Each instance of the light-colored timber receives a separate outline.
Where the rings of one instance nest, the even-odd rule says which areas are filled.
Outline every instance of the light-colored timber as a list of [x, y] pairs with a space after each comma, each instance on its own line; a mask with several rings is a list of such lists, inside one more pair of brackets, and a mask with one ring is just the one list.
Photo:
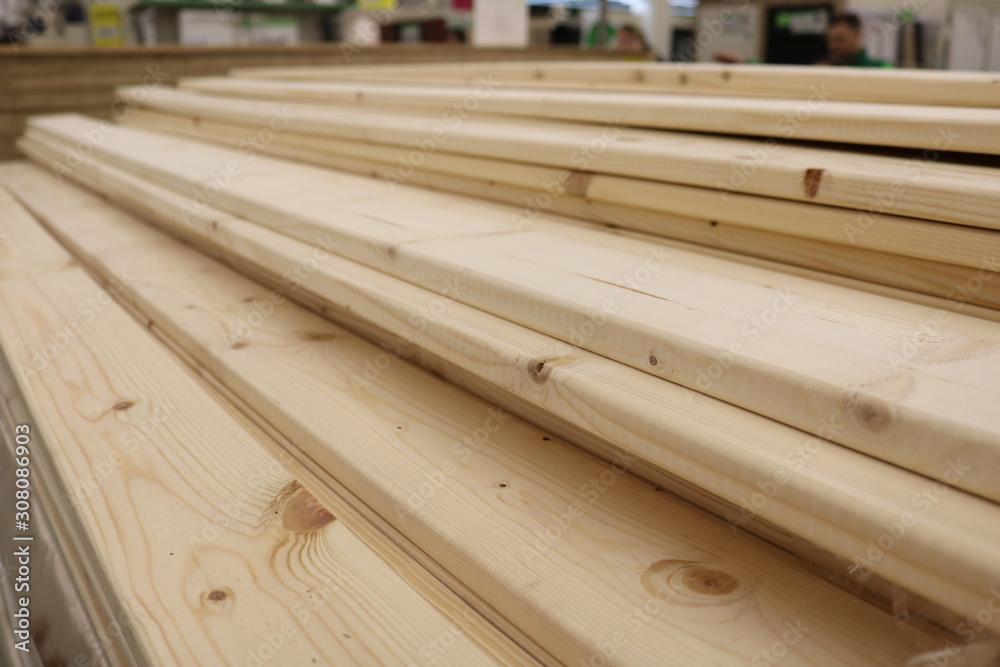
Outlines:
[[[328, 155], [335, 157], [329, 164], [336, 167], [336, 156], [385, 166], [375, 167], [383, 179], [411, 182], [426, 172], [543, 190], [540, 203], [569, 194], [592, 202], [616, 204], [668, 214], [662, 217], [665, 232], [677, 216], [692, 225], [711, 221], [856, 248], [957, 265], [980, 268], [984, 259], [1000, 252], [1000, 231], [908, 218], [882, 213], [878, 207], [869, 212], [737, 193], [725, 194], [706, 188], [595, 174], [439, 153], [428, 155], [414, 172], [403, 178], [399, 168], [400, 154], [397, 149], [358, 142], [325, 139], [283, 131], [264, 147], [267, 152], [306, 159], [320, 165]], [[130, 126], [171, 131], [187, 136], [239, 146], [259, 130], [251, 126], [174, 117], [137, 109], [125, 122]], [[371, 173], [373, 166], [364, 166], [361, 171]]]
[[[23, 440], [19, 451], [17, 425], [28, 425], [31, 441], [27, 443], [31, 477], [29, 518], [32, 584], [30, 591], [18, 590], [17, 581], [7, 579], [8, 585], [0, 595], [0, 606], [11, 619], [19, 608], [20, 593], [30, 592], [30, 621], [36, 632], [30, 634], [30, 654], [19, 649], [24, 635], [14, 635], [14, 641], [5, 641], [0, 660], [4, 665], [22, 665], [24, 657], [40, 659], [41, 664], [85, 664], [100, 665], [123, 664], [128, 649], [123, 644], [110, 642], [108, 631], [116, 620], [107, 616], [106, 610], [115, 606], [100, 603], [104, 593], [101, 576], [85, 560], [88, 541], [84, 532], [66, 507], [57, 485], [38, 482], [58, 478], [42, 436], [37, 430], [30, 430], [35, 421], [5, 356], [0, 352], [0, 422], [6, 431], [0, 444], [0, 469], [12, 472], [25, 452]], [[11, 473], [0, 485], [0, 493], [17, 500], [17, 477]], [[47, 631], [58, 626], [59, 632]]]
[[[561, 238], [544, 232], [509, 230], [493, 219], [451, 214], [431, 205], [379, 200], [374, 182], [257, 157], [241, 163], [240, 172], [211, 198], [215, 206], [309, 243], [333, 242], [336, 253], [438, 292], [457, 280], [470, 285], [456, 299], [643, 370], [988, 498], [999, 499], [1000, 417], [992, 409], [1000, 389], [996, 384], [1000, 332], [975, 338], [950, 329], [940, 314], [928, 309], [922, 321], [902, 321], [861, 309], [841, 307], [794, 295], [781, 284], [764, 287], [670, 264], [659, 256], [609, 250], [598, 244]], [[230, 151], [120, 127], [93, 150], [177, 191], [191, 193], [194, 211], [199, 193], [208, 193], [219, 169], [236, 158]], [[32, 121], [41, 134], [69, 143], [94, 123], [70, 117]], [[958, 479], [945, 479], [951, 461], [962, 455], [976, 458], [978, 465]], [[841, 424], [832, 435], [822, 431], [830, 421]]]
[[[614, 228], [544, 212], [524, 224], [515, 217], [525, 209], [461, 195], [451, 195], [403, 185], [398, 192], [405, 200], [433, 205], [446, 211], [494, 221], [501, 226], [512, 223], [518, 229], [530, 229], [604, 245], [623, 251], [641, 254], [658, 245], [678, 265], [764, 286], [784, 282], [797, 294], [847, 308], [860, 307], [898, 319], [918, 322], [928, 313], [926, 308], [914, 307], [907, 302], [922, 296], [902, 290], [887, 288], [877, 296], [866, 296], [874, 288], [869, 281], [844, 279], [831, 285], [832, 276], [816, 271], [798, 270], [786, 264], [754, 258], [633, 231], [617, 225], [625, 220], [614, 218]], [[85, 157], [81, 162], [83, 168], [73, 170], [67, 177], [115, 198], [121, 204], [127, 203], [133, 211], [151, 220], [179, 217], [199, 239], [208, 235], [212, 216], [229, 216], [209, 205], [191, 215], [184, 215], [183, 199], [161, 187]], [[949, 325], [969, 336], [988, 336], [996, 327], [976, 320], [1000, 317], [1000, 311], [977, 307], [968, 302], [926, 296], [913, 304], [953, 312], [959, 317], [948, 316]], [[26, 139], [23, 143], [39, 164], [57, 163], [65, 157], [53, 144]], [[162, 196], [172, 196], [176, 210], [172, 217], [150, 203]], [[115, 178], [86, 176], [95, 169], [127, 178], [127, 184], [116, 183]], [[642, 213], [651, 220], [656, 217], [647, 212], [610, 206], [599, 209], [607, 216], [607, 209], [627, 211], [633, 216]], [[356, 191], [370, 191], [370, 183], [354, 181]], [[926, 271], [929, 264], [922, 264], [915, 270]], [[181, 228], [175, 227], [170, 231], [180, 234]], [[988, 281], [982, 291], [990, 289]], [[711, 229], [728, 227], [721, 224]]]
[[[784, 262], [786, 271], [799, 269], [811, 277], [992, 320], [1000, 319], [1000, 284], [989, 279], [998, 269], [992, 230], [945, 225], [887, 215], [874, 215], [832, 207], [823, 207], [734, 193], [716, 200], [702, 195], [705, 189], [654, 183], [665, 192], [695, 192], [695, 200], [718, 215], [725, 222], [603, 202], [582, 196], [591, 180], [616, 178], [578, 174], [567, 177], [558, 169], [433, 153], [418, 169], [408, 172], [404, 182], [519, 205], [508, 215], [522, 228], [532, 227], [545, 209], [626, 229], [630, 228], [671, 238]], [[283, 132], [260, 150], [268, 154], [338, 170], [360, 173], [394, 183], [400, 178], [398, 155], [392, 148], [326, 139]], [[244, 126], [197, 121], [137, 110], [126, 121], [127, 126], [166, 132], [229, 146], [246, 146], [256, 133]], [[868, 250], [865, 246], [878, 245], [919, 253], [924, 248], [940, 257], [969, 262], [975, 250], [966, 244], [970, 234], [983, 242], [977, 265], [966, 269], [954, 264]], [[788, 225], [766, 214], [772, 211], [786, 211], [789, 205], [820, 218], [815, 227]], [[665, 199], [646, 204], [661, 209], [691, 211], [683, 200]], [[839, 222], [841, 235], [851, 246], [814, 240], [807, 236], [836, 236]], [[898, 231], [909, 222], [904, 238], [887, 239], [881, 228], [882, 223]], [[746, 217], [734, 211], [733, 202], [747, 202]], [[768, 228], [786, 229], [801, 236], [773, 233]], [[932, 238], [941, 245], [938, 253], [928, 248]], [[53, 158], [57, 164], [66, 161], [64, 154]], [[961, 240], [949, 238], [949, 232], [956, 232]]]
[[[981, 533], [991, 513], [1000, 513], [994, 504], [953, 491], [909, 532], [908, 541], [873, 561], [863, 556], [869, 539], [878, 539], [886, 523], [912, 509], [912, 499], [928, 488], [925, 479], [655, 378], [453, 301], [423, 329], [408, 326], [440, 300], [438, 296], [340, 258], [329, 256], [300, 286], [336, 312], [349, 312], [391, 333], [385, 347], [395, 350], [414, 345], [446, 359], [560, 418], [579, 425], [624, 453], [730, 501], [729, 520], [753, 530], [757, 516], [840, 556], [852, 566], [851, 575], [868, 571], [943, 603], [959, 615], [973, 613], [981, 604], [981, 581], [1000, 578], [1000, 572], [988, 568], [1000, 560], [1000, 534]], [[176, 214], [184, 198], [113, 169], [90, 163], [73, 174], [77, 178], [171, 230], [202, 245], [213, 243], [224, 257], [262, 270], [277, 279], [295, 274], [300, 257], [309, 257], [309, 246], [207, 208], [192, 226]], [[44, 192], [59, 185], [54, 177], [24, 169], [2, 175], [52, 231], [80, 256], [97, 254], [111, 243], [119, 248], [148, 243], [146, 231], [89, 195], [75, 190], [65, 196], [71, 210], [88, 212], [70, 216], [63, 207], [45, 202]], [[748, 506], [759, 487], [753, 481], [772, 480], [776, 474], [784, 481], [783, 490], [757, 511]], [[554, 357], [565, 361], [539, 379], [531, 367], [533, 360]], [[635, 471], [667, 487], [674, 487], [666, 477], [644, 469]], [[835, 501], [840, 530], [831, 530], [825, 518]], [[964, 577], [931, 585], [941, 572]], [[975, 559], [945, 568], [940, 564], [956, 557]], [[868, 497], [871, 488], [878, 488], [878, 502]], [[719, 475], [720, 469], [740, 471], [738, 475]], [[953, 546], [963, 539], [969, 546], [956, 551]], [[103, 234], [86, 234], [93, 223]], [[979, 323], [965, 322], [973, 333]], [[842, 528], [854, 525], [853, 536]], [[799, 544], [786, 538], [793, 551]], [[970, 594], [960, 602], [962, 590]]]
[[230, 71], [232, 77], [320, 81], [351, 80], [441, 84], [445, 83], [475, 83], [484, 78], [491, 78], [512, 87], [648, 92], [790, 98], [805, 100], [826, 96], [834, 100], [882, 103], [992, 108], [1000, 107], [1000, 80], [996, 73], [916, 70], [912, 69], [878, 70], [833, 67], [756, 65], [746, 66], [682, 63], [597, 63], [543, 62], [525, 63], [482, 62], [443, 65], [403, 64], [390, 66], [265, 68], [237, 67]]
[[[453, 632], [453, 645], [438, 660], [451, 664], [537, 663], [384, 540], [367, 541], [358, 535], [356, 519], [336, 505], [337, 516], [319, 503], [264, 446], [267, 438], [197, 379], [101, 289], [53, 239], [40, 244], [38, 224], [19, 212], [6, 190], [0, 189], [4, 210], [18, 213], [4, 219], [3, 230], [15, 248], [32, 247], [34, 267], [3, 260], [0, 292], [0, 342], [34, 417], [32, 425], [43, 436], [60, 478], [35, 481], [59, 488], [91, 540], [84, 546], [110, 601], [106, 616], [117, 621], [128, 664], [231, 665], [273, 658], [287, 664], [400, 664], [420, 654], [428, 640]], [[119, 264], [109, 290], [121, 289], [137, 276]], [[61, 194], [57, 188], [47, 194], [55, 201]]]
[[611, 119], [633, 127], [758, 136], [778, 140], [808, 140], [932, 150], [937, 149], [995, 155], [1000, 153], [1000, 110], [922, 105], [901, 105], [838, 101], [821, 92], [804, 101], [787, 99], [751, 99], [722, 96], [527, 90], [510, 89], [485, 77], [478, 83], [460, 86], [371, 83], [278, 81], [225, 78], [180, 80], [178, 89], [223, 97], [330, 105], [368, 110], [388, 109], [409, 111], [414, 108], [440, 114], [456, 109], [473, 108], [478, 113], [602, 124]]
[[[481, 118], [469, 112], [451, 110], [438, 118], [371, 110], [362, 115], [353, 111], [312, 105], [221, 98], [156, 88], [144, 93], [139, 108], [188, 117], [254, 125], [262, 136], [284, 130], [313, 135], [401, 147], [400, 164], [416, 169], [427, 152], [442, 152], [710, 188], [720, 193], [737, 192], [864, 210], [875, 208], [890, 191], [894, 196], [887, 211], [893, 214], [998, 229], [1000, 224], [995, 214], [1000, 202], [995, 168], [942, 162], [937, 154], [909, 158], [860, 154], [843, 148], [815, 148], [749, 139], [627, 128], [611, 117], [600, 125], [515, 118]], [[130, 88], [119, 92], [128, 98]]]
[[[113, 233], [92, 260], [104, 270], [121, 265], [142, 276], [124, 286], [122, 296], [266, 418], [369, 501], [370, 505], [479, 589], [565, 663], [636, 664], [722, 664], [755, 659], [796, 621], [809, 628], [807, 640], [788, 646], [788, 658], [800, 664], [895, 664], [943, 639], [911, 630], [901, 634], [898, 623], [805, 571], [783, 552], [742, 534], [736, 535], [722, 522], [589, 455], [542, 433], [397, 359], [358, 394], [351, 383], [382, 350], [287, 302], [277, 304], [270, 316], [235, 345], [233, 335], [267, 296], [267, 291], [192, 250], [165, 237], [146, 249]], [[480, 440], [470, 438], [476, 430], [493, 431]], [[569, 524], [547, 532], [565, 514]], [[334, 423], [328, 418], [331, 410], [343, 416]], [[309, 337], [309, 346], [290, 341]]]
[[371, 45], [360, 48], [349, 45], [318, 43], [293, 46], [249, 46], [201, 47], [184, 45], [124, 46], [112, 49], [70, 48], [12, 45], [4, 43], [0, 47], [0, 78], [4, 83], [4, 94], [0, 99], [0, 161], [16, 157], [14, 142], [24, 129], [26, 113], [38, 114], [71, 111], [107, 118], [122, 116], [114, 101], [113, 87], [123, 85], [172, 85], [180, 77], [219, 76], [232, 67], [319, 65], [365, 66], [375, 63], [423, 63], [502, 59], [506, 61], [583, 60], [594, 62], [611, 59], [645, 60], [649, 54], [568, 47], [488, 48], [432, 43]]

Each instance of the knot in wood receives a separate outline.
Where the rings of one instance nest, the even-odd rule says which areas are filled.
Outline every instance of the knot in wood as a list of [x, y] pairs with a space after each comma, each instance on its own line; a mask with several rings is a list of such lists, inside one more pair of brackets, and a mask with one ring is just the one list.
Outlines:
[[295, 491], [288, 496], [281, 510], [281, 519], [284, 527], [293, 532], [307, 532], [316, 530], [336, 519], [306, 488], [299, 486]]

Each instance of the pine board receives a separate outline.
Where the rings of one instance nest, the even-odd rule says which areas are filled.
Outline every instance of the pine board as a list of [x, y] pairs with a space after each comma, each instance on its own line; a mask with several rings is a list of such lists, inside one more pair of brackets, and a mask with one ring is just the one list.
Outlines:
[[[124, 641], [135, 643], [140, 664], [231, 664], [269, 653], [290, 664], [367, 664], [404, 662], [419, 654], [427, 638], [453, 632], [455, 618], [474, 614], [427, 576], [416, 572], [406, 576], [391, 566], [393, 553], [379, 554], [348, 525], [319, 505], [263, 446], [264, 436], [198, 381], [82, 271], [51, 239], [45, 253], [34, 247], [42, 267], [5, 276], [0, 282], [0, 339], [35, 418], [34, 425], [45, 438], [74, 507], [91, 538], [92, 557], [99, 560], [120, 608], [112, 610], [112, 618], [126, 619]], [[441, 661], [456, 664], [535, 663], [482, 620], [470, 623]], [[60, 351], [38, 362], [39, 341], [60, 340], [60, 333], [70, 340]], [[24, 220], [4, 223], [4, 232], [20, 238]], [[118, 266], [119, 286], [132, 274]]]
[[[458, 303], [449, 302], [446, 311], [423, 330], [407, 326], [435, 303], [436, 295], [342, 259], [330, 256], [301, 287], [337, 312], [348, 312], [390, 333], [389, 341], [402, 337], [529, 402], [640, 459], [730, 502], [728, 516], [742, 526], [748, 524], [741, 503], [758, 489], [751, 480], [772, 478], [776, 461], [802, 452], [805, 434], [662, 381]], [[758, 512], [760, 517], [849, 561], [892, 520], [910, 509], [912, 498], [926, 488], [926, 480], [821, 440], [823, 444], [811, 456], [807, 471]], [[978, 607], [980, 582], [1000, 576], [989, 569], [1000, 557], [1000, 535], [982, 535], [981, 526], [998, 507], [954, 491], [910, 532], [908, 540], [871, 566], [874, 573], [943, 603], [958, 613], [969, 613]], [[244, 222], [212, 211], [205, 216], [219, 222], [213, 233], [206, 224], [193, 238], [216, 245], [225, 256], [269, 273], [274, 280], [294, 273], [299, 258], [310, 255], [308, 246]], [[131, 251], [134, 222], [109, 214], [91, 197], [77, 193], [74, 210], [94, 211], [92, 215], [73, 219], [58, 207], [38, 202], [31, 207], [80, 255]], [[110, 169], [94, 169], [104, 194], [117, 200], [130, 192], [130, 204], [159, 212], [152, 218], [172, 231], [190, 231], [171, 211], [176, 211], [179, 197]], [[39, 194], [57, 185], [55, 179], [25, 171], [5, 177], [27, 201], [43, 202]], [[528, 367], [541, 358], [563, 360], [541, 381]], [[94, 216], [108, 228], [102, 237], [80, 236], [76, 231]], [[837, 504], [838, 528], [834, 529], [825, 518], [832, 501]], [[962, 574], [966, 581], [946, 580], [933, 584], [942, 572]], [[940, 565], [957, 557], [967, 560], [944, 569]], [[878, 489], [879, 500], [869, 497], [869, 489]], [[961, 590], [969, 591], [964, 602], [959, 602]], [[970, 320], [966, 325], [973, 331], [979, 323]]]
[[[513, 118], [488, 118], [449, 112], [438, 119], [370, 110], [366, 113], [296, 104], [219, 98], [163, 89], [148, 90], [140, 106], [157, 112], [218, 121], [250, 124], [263, 132], [271, 126], [306, 134], [401, 147], [400, 159], [419, 166], [421, 154], [434, 151], [517, 162], [703, 187], [725, 192], [737, 192], [865, 210], [877, 205], [887, 192], [894, 194], [889, 209], [893, 214], [995, 229], [1000, 228], [995, 212], [1000, 203], [996, 168], [940, 162], [938, 154], [912, 158], [862, 154], [846, 149], [816, 148], [747, 139], [625, 128], [611, 119], [599, 126], [586, 124]], [[35, 119], [32, 126], [44, 128], [45, 120]]]
[[875, 289], [879, 284], [937, 297], [925, 303], [931, 307], [996, 320], [1000, 306], [1000, 284], [997, 280], [998, 256], [992, 253], [983, 255], [978, 267], [968, 267], [841, 245], [719, 222], [703, 221], [692, 223], [682, 218], [629, 206], [592, 202], [581, 207], [568, 198], [563, 202], [557, 202], [553, 209], [582, 216], [625, 230], [635, 230], [810, 269], [851, 277], [868, 284], [867, 289]]
[[[371, 385], [356, 393], [350, 383], [381, 350], [284, 301], [234, 349], [231, 334], [268, 292], [210, 260], [165, 238], [144, 253], [131, 244], [119, 248], [112, 234], [112, 249], [92, 258], [106, 270], [123, 262], [143, 276], [125, 287], [130, 301], [163, 332], [186, 331], [179, 344], [249, 404], [367, 500], [371, 506], [481, 592], [566, 664], [600, 658], [604, 636], [618, 646], [605, 654], [608, 664], [723, 664], [754, 658], [799, 619], [809, 628], [808, 640], [789, 646], [789, 658], [799, 664], [893, 664], [942, 640], [913, 632], [900, 635], [896, 622], [805, 571], [785, 554], [743, 534], [734, 535], [724, 523], [579, 450], [510, 417], [461, 465], [455, 465], [455, 441], [488, 423], [489, 406], [401, 361], [392, 362]], [[535, 541], [562, 512], [574, 512], [569, 525], [549, 541]], [[406, 500], [441, 469], [449, 471], [421, 503]], [[615, 476], [592, 501], [585, 489], [604, 473]], [[634, 611], [653, 603], [657, 608], [638, 624]], [[334, 424], [328, 417], [332, 409], [346, 417]], [[871, 632], [872, 642], [858, 641]]]
[[[538, 232], [474, 233], [498, 228], [497, 222], [401, 203], [398, 198], [383, 202], [345, 200], [336, 187], [325, 201], [319, 190], [332, 188], [330, 172], [312, 172], [316, 185], [310, 190], [307, 167], [296, 166], [297, 176], [275, 175], [279, 163], [256, 157], [214, 200], [214, 205], [303, 241], [340, 244], [335, 252], [438, 292], [457, 279], [470, 284], [459, 300], [643, 370], [818, 435], [826, 419], [843, 425], [833, 437], [836, 442], [991, 499], [1000, 498], [995, 472], [1000, 469], [999, 424], [990, 406], [996, 401], [998, 333], [979, 339], [948, 330], [947, 320], [930, 309], [919, 322], [893, 320], [875, 312], [839, 307], [787, 295], [780, 283], [767, 288], [675, 266], [654, 257], [657, 271], [642, 268], [651, 259]], [[209, 165], [224, 165], [231, 156], [220, 149], [119, 128], [93, 151], [145, 168], [178, 191], [188, 190]], [[379, 240], [376, 224], [427, 231], [422, 240], [399, 244], [391, 237]], [[949, 462], [963, 455], [976, 458], [978, 465], [958, 480], [945, 480]], [[347, 223], [355, 214], [375, 220], [358, 233]], [[622, 280], [646, 271], [640, 287], [621, 287]], [[310, 191], [313, 199], [285, 198], [296, 188]], [[611, 302], [615, 317], [608, 318], [602, 304]], [[759, 382], [769, 383], [769, 392], [758, 391]], [[358, 177], [344, 176], [342, 183], [354, 183]], [[155, 162], [145, 156], [158, 150]], [[142, 140], [152, 148], [141, 152]], [[330, 217], [330, 210], [348, 209]]]
[[237, 67], [230, 71], [232, 77], [320, 81], [351, 80], [441, 84], [462, 82], [473, 83], [488, 76], [511, 87], [672, 93], [808, 99], [819, 91], [836, 100], [882, 103], [992, 108], [1000, 107], [1000, 80], [995, 73], [916, 70], [912, 69], [878, 70], [833, 67], [757, 65], [747, 66], [683, 63], [598, 63], [544, 62], [525, 63], [484, 62], [441, 64], [400, 64], [391, 66], [264, 68]]
[[519, 90], [506, 87], [486, 76], [478, 83], [456, 86], [373, 83], [276, 81], [232, 78], [186, 79], [177, 84], [181, 90], [221, 97], [330, 105], [339, 108], [356, 108], [362, 112], [385, 109], [404, 111], [418, 109], [440, 114], [467, 104], [480, 114], [586, 122], [600, 125], [612, 119], [625, 126], [791, 139], [922, 149], [941, 147], [943, 129], [951, 133], [948, 150], [995, 155], [1000, 153], [1000, 110], [929, 105], [900, 105], [840, 101], [821, 91], [804, 100], [797, 100], [673, 94]]
[[[734, 224], [585, 199], [574, 192], [584, 192], [586, 179], [569, 178], [567, 192], [552, 198], [548, 211], [600, 222], [623, 230], [632, 229], [781, 262], [790, 270], [805, 270], [810, 277], [995, 321], [1000, 315], [1000, 285], [988, 280], [974, 291], [978, 269], [996, 266], [995, 254], [979, 253], [980, 264], [972, 271], [956, 265], [863, 249], [862, 245], [893, 245], [881, 232], [881, 223], [898, 230], [902, 224], [913, 223], [914, 232], [896, 240], [896, 248], [919, 253], [928, 234], [942, 243], [940, 255], [968, 263], [970, 254], [941, 237], [954, 230], [960, 230], [959, 246], [966, 245], [967, 233], [984, 242], [982, 249], [991, 249], [994, 232], [885, 215], [877, 219], [861, 236], [840, 229], [845, 239], [856, 241], [851, 247], [812, 240], [808, 236], [829, 236], [837, 232], [829, 223], [854, 224], [860, 214], [848, 210], [733, 194], [724, 202], [720, 199], [713, 203], [720, 218], [733, 220]], [[506, 213], [524, 227], [533, 226], [550, 214], [536, 212], [539, 197], [548, 197], [548, 188], [539, 188], [539, 184], [560, 182], [560, 170], [434, 153], [405, 183], [520, 205]], [[342, 171], [364, 174], [393, 183], [392, 155], [381, 155], [380, 147], [301, 136], [286, 132], [279, 135], [263, 149], [267, 154]], [[178, 118], [137, 110], [125, 124], [140, 129], [166, 132], [223, 145], [238, 146], [248, 133], [234, 126]], [[746, 217], [732, 212], [729, 202], [748, 202], [747, 214], [759, 204], [779, 211], [786, 206], [803, 207], [821, 219], [817, 227], [793, 226], [799, 238], [744, 226], [748, 224], [784, 229], [788, 226], [763, 214]], [[657, 184], [667, 191], [696, 192], [699, 203], [706, 203], [701, 188]], [[657, 201], [656, 207], [688, 211], [683, 202]], [[874, 226], [880, 232], [867, 236]]]
[[[30, 605], [32, 624], [39, 630], [31, 635], [31, 651], [44, 663], [65, 664], [75, 660], [81, 663], [116, 665], [126, 664], [128, 651], [123, 642], [116, 645], [101, 642], [99, 631], [110, 627], [112, 620], [105, 611], [119, 606], [104, 603], [104, 577], [86, 559], [88, 540], [60, 495], [61, 490], [54, 484], [33, 484], [32, 489], [30, 522], [33, 587]], [[5, 470], [14, 470], [17, 449], [15, 424], [32, 424], [34, 420], [5, 357], [0, 353], [0, 421], [6, 432], [3, 453]], [[31, 448], [31, 471], [35, 479], [56, 480], [58, 476], [38, 431], [32, 433], [35, 446]], [[11, 616], [18, 605], [16, 587], [11, 585], [0, 599], [0, 605]], [[5, 643], [4, 654], [8, 658], [4, 664], [19, 665], [24, 654], [14, 645], [18, 638]], [[8, 475], [3, 493], [15, 499], [16, 476]], [[53, 633], [46, 630], [59, 626], [60, 633]]]
[[[678, 216], [689, 226], [711, 221], [845, 246], [981, 269], [983, 262], [1000, 251], [1000, 235], [998, 231], [869, 212], [735, 193], [721, 197], [717, 190], [581, 172], [569, 176], [561, 170], [530, 165], [433, 153], [420, 165], [419, 174], [432, 173], [537, 189], [547, 183], [546, 198], [561, 189], [592, 202], [616, 204], [665, 213], [664, 229]], [[390, 179], [399, 163], [399, 152], [391, 148], [356, 142], [341, 141], [283, 132], [267, 145], [267, 152], [323, 164], [325, 156], [333, 156], [329, 166], [339, 164], [338, 158], [378, 163], [382, 168], [358, 167], [364, 172], [377, 171], [381, 179]], [[184, 119], [139, 110], [129, 117], [125, 125], [146, 129], [165, 130], [193, 138], [210, 138], [216, 142], [236, 146], [255, 131], [252, 127]]]
[[945, 319], [929, 309], [919, 322], [888, 319], [880, 313], [834, 306], [793, 296], [781, 282], [766, 289], [675, 266], [658, 256], [613, 252], [598, 244], [573, 242], [541, 232], [490, 237], [486, 242], [473, 239], [440, 239], [399, 247], [390, 262], [392, 273], [439, 292], [447, 281], [465, 280], [470, 286], [462, 298], [467, 303], [651, 373], [819, 435], [818, 425], [831, 419], [841, 425], [833, 440], [941, 481], [949, 460], [971, 456], [982, 467], [956, 482], [959, 487], [1000, 500], [997, 474], [1000, 469], [1000, 427], [988, 406], [996, 402], [1000, 328], [987, 337], [968, 337], [949, 330]]

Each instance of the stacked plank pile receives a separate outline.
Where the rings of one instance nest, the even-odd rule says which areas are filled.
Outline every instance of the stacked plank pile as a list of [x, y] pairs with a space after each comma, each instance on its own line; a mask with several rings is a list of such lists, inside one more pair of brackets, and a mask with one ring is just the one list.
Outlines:
[[[384, 180], [428, 186], [504, 201], [521, 207], [523, 223], [543, 209], [862, 280], [862, 289], [879, 284], [995, 309], [1000, 303], [997, 283], [960, 293], [955, 289], [990, 258], [998, 203], [995, 173], [968, 152], [995, 156], [1000, 150], [1000, 93], [992, 75], [910, 72], [884, 76], [875, 72], [778, 72], [714, 67], [678, 68], [654, 65], [548, 66], [512, 66], [497, 68], [468, 66], [389, 68], [371, 82], [341, 81], [370, 73], [374, 68], [313, 68], [236, 71], [237, 78], [185, 81], [178, 91], [156, 90], [129, 120], [139, 126], [238, 143], [270, 121], [278, 100], [297, 117], [267, 148], [273, 154], [332, 167], [379, 174]], [[630, 129], [625, 126], [743, 134], [747, 139]], [[545, 85], [588, 88], [544, 92], [520, 88], [532, 79]], [[617, 84], [647, 91], [616, 94], [587, 92]], [[856, 144], [913, 149], [897, 153], [859, 149]], [[850, 145], [789, 145], [790, 140], [835, 141]], [[773, 99], [760, 98], [766, 81], [776, 78]], [[436, 83], [449, 75], [466, 83], [448, 86]], [[944, 158], [944, 151], [964, 151], [965, 160]], [[533, 120], [538, 117], [579, 121], [572, 124]], [[429, 84], [413, 85], [424, 71]], [[925, 105], [912, 104], [922, 94]]]
[[222, 75], [234, 67], [322, 65], [371, 65], [375, 63], [424, 63], [506, 59], [554, 60], [563, 61], [569, 59], [591, 61], [637, 57], [634, 52], [586, 50], [564, 47], [534, 47], [523, 49], [495, 48], [472, 48], [459, 44], [391, 44], [363, 47], [340, 44], [307, 44], [291, 47], [234, 46], [230, 47], [197, 47], [172, 45], [129, 47], [110, 49], [76, 48], [48, 48], [4, 43], [0, 47], [0, 78], [4, 84], [4, 95], [0, 100], [0, 160], [9, 160], [17, 156], [14, 144], [30, 115], [73, 111], [104, 118], [118, 118], [128, 113], [129, 106], [115, 103], [114, 87], [125, 85], [144, 86], [173, 85], [182, 77]]
[[533, 64], [241, 71], [231, 78], [182, 80], [176, 90], [148, 90], [125, 122], [115, 126], [74, 114], [32, 118], [19, 147], [37, 163], [0, 166], [6, 240], [0, 248], [0, 343], [43, 436], [55, 483], [64, 486], [108, 616], [132, 600], [144, 609], [109, 653], [175, 663], [372, 664], [942, 664], [993, 660], [1000, 621], [1000, 329], [996, 168], [987, 164], [1000, 150], [988, 76], [960, 79], [947, 109], [920, 103], [935, 75], [762, 70]]

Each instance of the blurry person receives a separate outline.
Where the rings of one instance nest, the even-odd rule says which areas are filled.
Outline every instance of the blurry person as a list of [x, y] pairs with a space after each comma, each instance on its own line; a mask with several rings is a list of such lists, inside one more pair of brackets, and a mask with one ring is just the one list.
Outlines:
[[[863, 38], [860, 19], [856, 14], [847, 13], [834, 16], [829, 23], [827, 31], [827, 57], [815, 64], [820, 65], [870, 67], [891, 67], [890, 63], [869, 57], [863, 45]], [[760, 62], [729, 52], [717, 52], [713, 54], [714, 61], [726, 63], [745, 63], [756, 64]]]
[[616, 44], [616, 48], [620, 50], [631, 51], [643, 51], [647, 50], [647, 46], [641, 33], [637, 28], [632, 25], [625, 25], [619, 28]]
[[840, 66], [875, 67], [890, 67], [889, 63], [869, 57], [863, 45], [863, 39], [860, 19], [856, 14], [850, 13], [835, 15], [829, 25], [827, 33], [827, 59], [816, 64]]

